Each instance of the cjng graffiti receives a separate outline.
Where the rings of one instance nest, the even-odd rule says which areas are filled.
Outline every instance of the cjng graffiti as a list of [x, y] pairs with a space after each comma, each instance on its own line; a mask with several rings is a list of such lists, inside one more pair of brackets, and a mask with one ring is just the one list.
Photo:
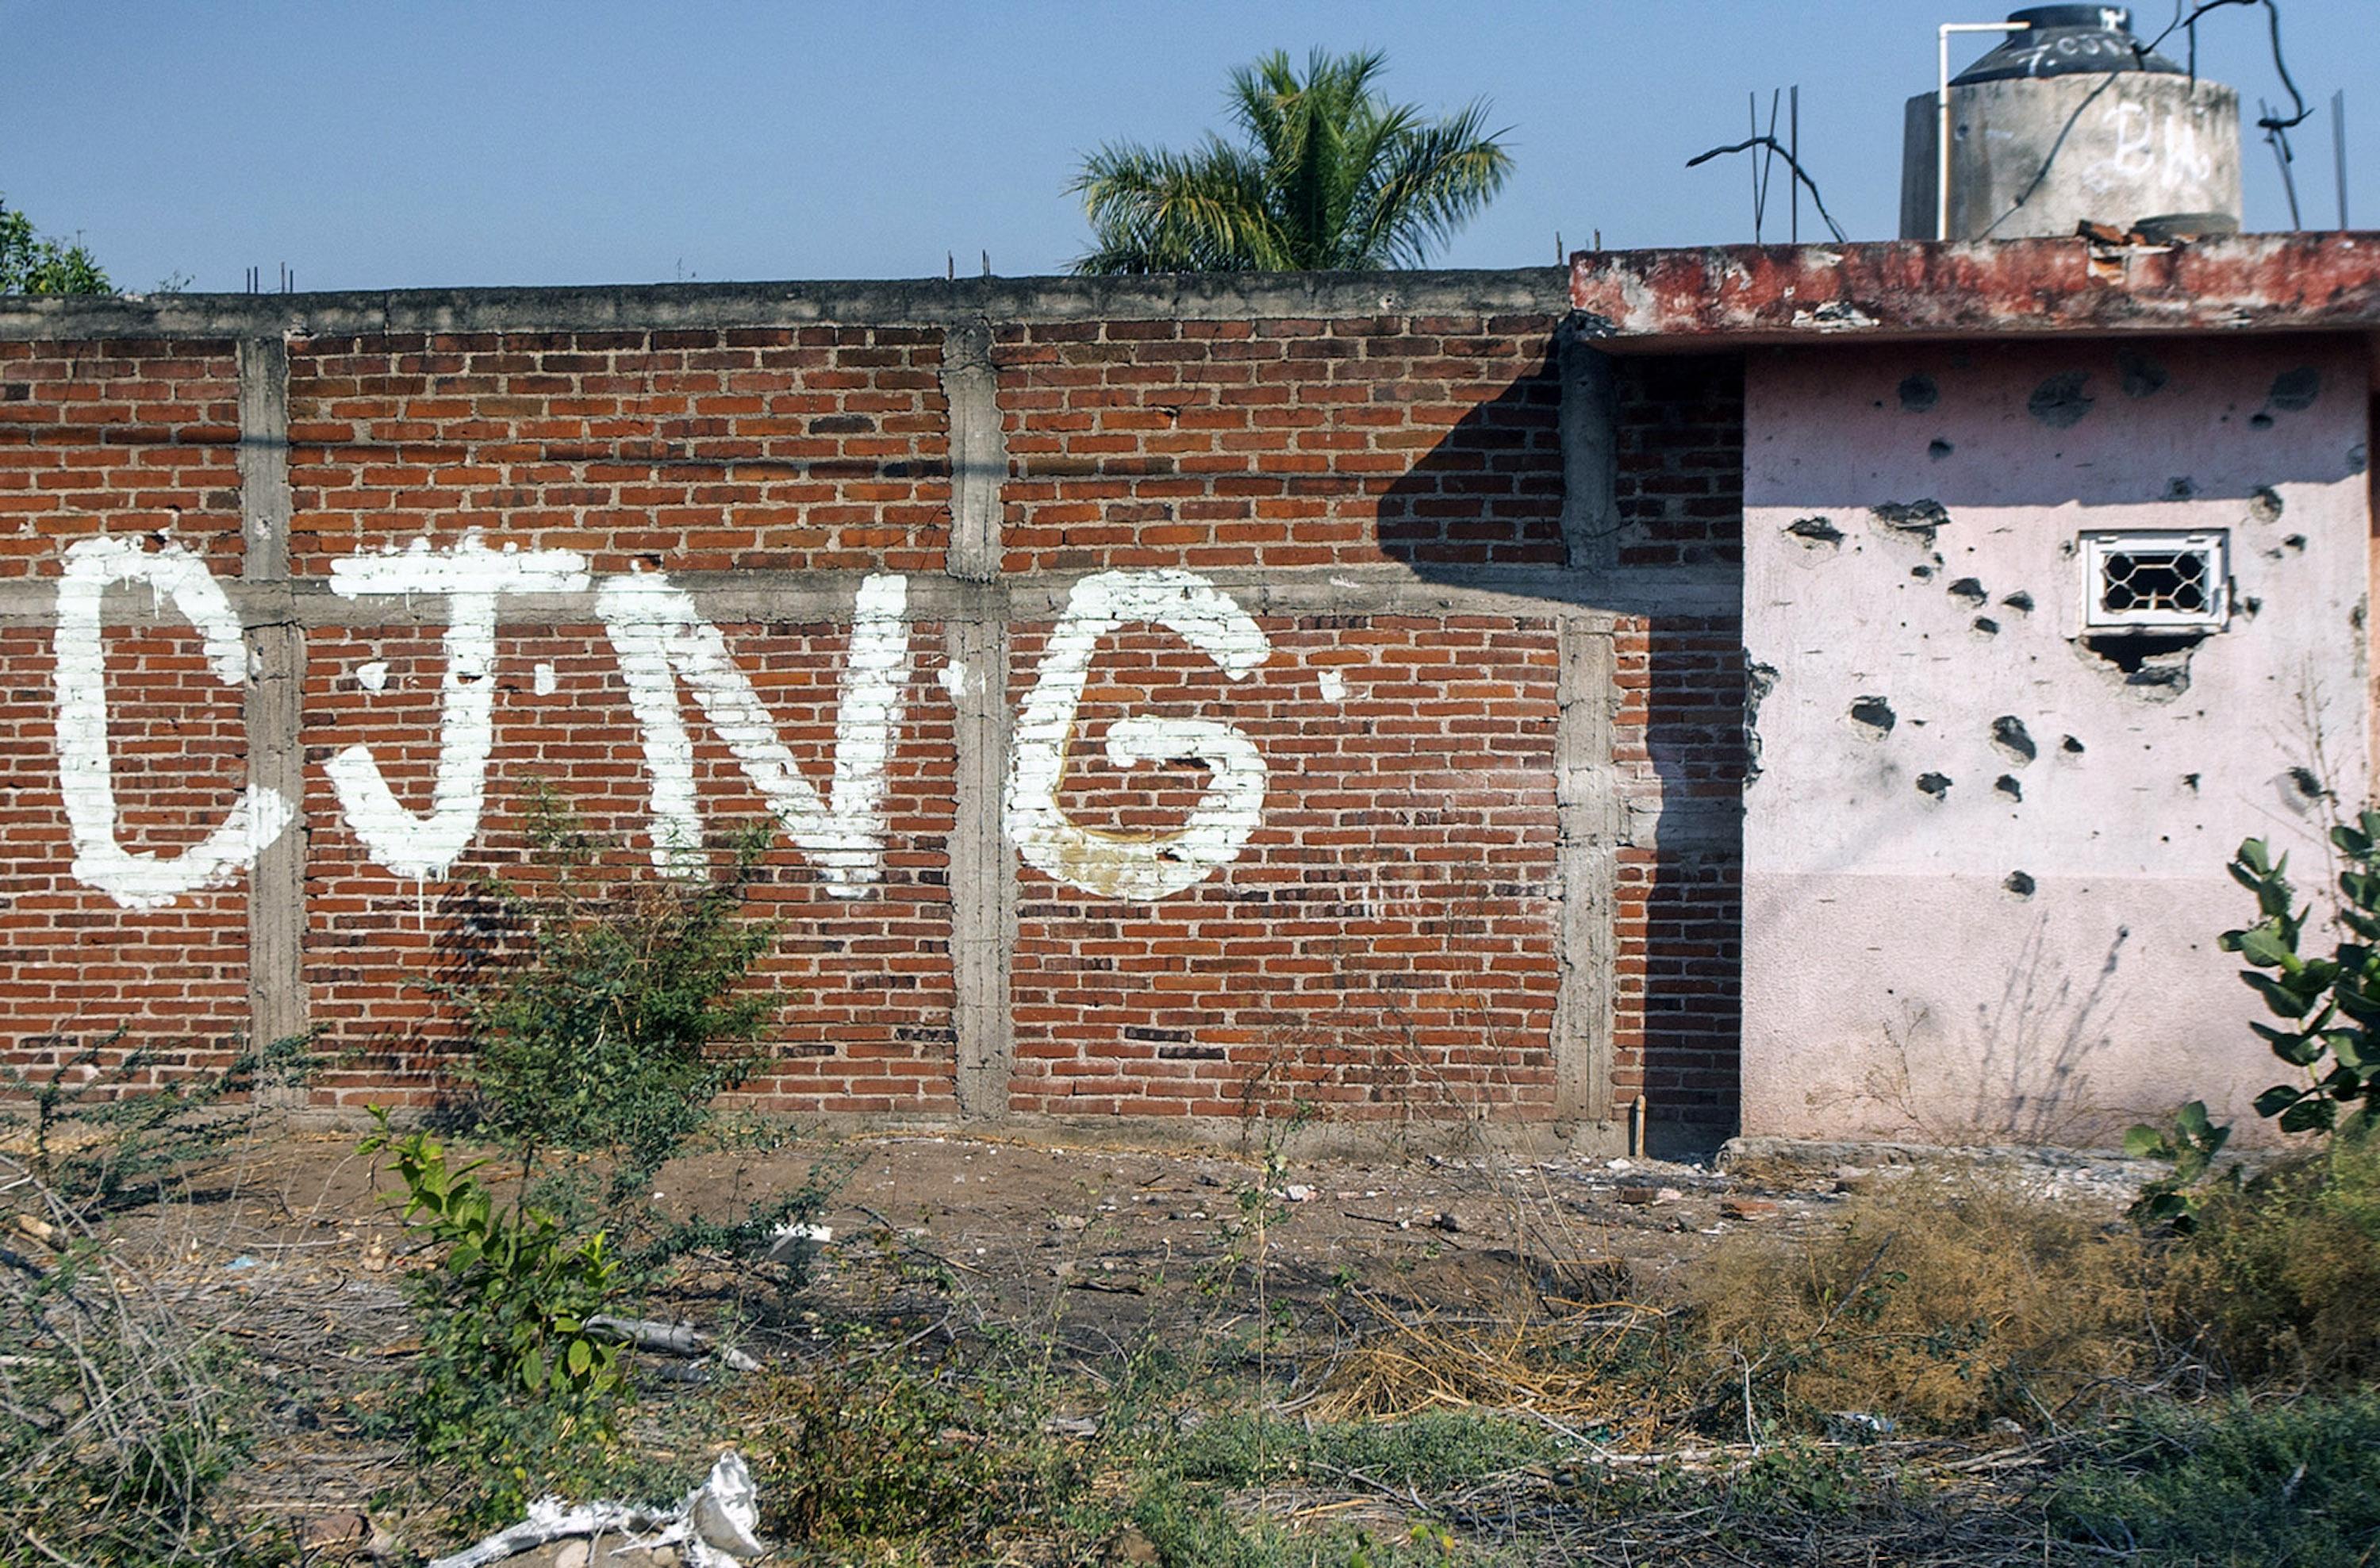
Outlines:
[[[493, 741], [500, 602], [508, 594], [590, 594], [629, 695], [648, 777], [650, 856], [665, 872], [690, 870], [701, 834], [693, 739], [680, 697], [681, 687], [832, 895], [861, 897], [883, 874], [886, 773], [913, 672], [904, 576], [870, 575], [857, 591], [841, 679], [830, 775], [823, 791], [799, 771], [775, 720], [692, 597], [657, 571], [595, 577], [576, 552], [493, 550], [471, 537], [455, 545], [355, 556], [333, 563], [329, 588], [339, 597], [443, 601], [444, 625], [436, 760], [427, 810], [402, 804], [369, 745], [347, 745], [324, 764], [344, 818], [375, 862], [402, 878], [443, 877], [480, 832]], [[1192, 758], [1212, 774], [1203, 796], [1174, 833], [1119, 835], [1082, 828], [1058, 802], [1085, 686], [1099, 641], [1127, 622], [1148, 622], [1171, 630], [1239, 682], [1271, 654], [1265, 634], [1229, 595], [1195, 573], [1169, 570], [1097, 573], [1075, 585], [1018, 717], [1004, 799], [1009, 831], [1025, 860], [1055, 879], [1113, 898], [1160, 899], [1192, 886], [1236, 858], [1259, 822], [1267, 779], [1264, 760], [1245, 734], [1220, 721], [1134, 715], [1109, 727], [1105, 752], [1117, 766]], [[298, 806], [279, 791], [250, 784], [200, 843], [175, 855], [135, 852], [123, 844], [112, 772], [103, 599], [109, 588], [143, 586], [200, 634], [209, 668], [225, 686], [242, 687], [251, 675], [240, 622], [224, 590], [201, 561], [170, 541], [150, 551], [118, 536], [82, 540], [66, 551], [55, 616], [56, 744], [75, 878], [132, 908], [158, 907], [236, 876], [298, 820]], [[941, 672], [947, 689], [963, 693], [967, 673], [954, 665]]]

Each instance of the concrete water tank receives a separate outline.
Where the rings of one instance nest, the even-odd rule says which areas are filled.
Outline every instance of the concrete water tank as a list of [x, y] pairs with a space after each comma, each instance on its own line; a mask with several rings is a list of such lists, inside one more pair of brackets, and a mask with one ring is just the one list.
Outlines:
[[[2227, 86], [2192, 77], [2174, 61], [2149, 50], [2131, 32], [2125, 6], [2053, 4], [2015, 9], [2008, 20], [2026, 23], [1954, 80], [1950, 87], [1951, 153], [1948, 238], [1959, 240], [2071, 235], [2083, 219], [2128, 228], [2150, 217], [2188, 214], [2182, 227], [2197, 234], [2236, 229], [2241, 206], [2238, 94]], [[1938, 119], [1936, 95], [1930, 91], [1907, 102], [1900, 234], [1903, 238], [1936, 238]]]

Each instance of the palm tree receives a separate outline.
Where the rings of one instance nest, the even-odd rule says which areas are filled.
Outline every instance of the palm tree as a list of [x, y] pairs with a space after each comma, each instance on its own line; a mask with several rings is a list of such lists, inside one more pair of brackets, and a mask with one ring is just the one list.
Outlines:
[[1188, 153], [1113, 142], [1090, 154], [1071, 188], [1083, 196], [1096, 247], [1075, 264], [1077, 273], [1362, 269], [1415, 266], [1498, 193], [1512, 164], [1498, 133], [1482, 134], [1488, 107], [1483, 100], [1449, 117], [1425, 122], [1417, 106], [1387, 103], [1372, 88], [1385, 60], [1378, 52], [1335, 56], [1317, 48], [1302, 79], [1281, 51], [1233, 71], [1227, 103], [1245, 140], [1235, 146], [1212, 134]]

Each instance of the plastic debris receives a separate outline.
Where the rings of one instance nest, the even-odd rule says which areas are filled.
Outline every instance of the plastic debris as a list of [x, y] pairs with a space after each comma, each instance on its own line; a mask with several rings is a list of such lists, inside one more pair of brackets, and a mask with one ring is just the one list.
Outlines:
[[742, 1456], [731, 1449], [719, 1457], [702, 1485], [689, 1491], [674, 1510], [648, 1510], [607, 1500], [576, 1505], [552, 1495], [531, 1503], [526, 1518], [455, 1554], [433, 1561], [428, 1568], [480, 1568], [557, 1540], [617, 1534], [640, 1550], [671, 1545], [679, 1548], [690, 1568], [727, 1568], [763, 1556], [767, 1549], [758, 1538], [758, 1493]]

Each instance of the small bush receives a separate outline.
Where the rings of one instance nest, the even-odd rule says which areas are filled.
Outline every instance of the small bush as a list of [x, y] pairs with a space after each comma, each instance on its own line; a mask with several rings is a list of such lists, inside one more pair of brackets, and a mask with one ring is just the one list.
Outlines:
[[948, 1551], [977, 1549], [995, 1525], [1020, 1517], [1038, 1438], [1011, 1430], [1011, 1415], [980, 1382], [946, 1378], [890, 1353], [853, 1355], [800, 1373], [769, 1373], [740, 1383], [729, 1402], [751, 1459], [764, 1505], [763, 1529], [785, 1538], [829, 1543], [924, 1539]]
[[2380, 1376], [2380, 1135], [2340, 1132], [2317, 1153], [2281, 1163], [2250, 1180], [2212, 1187], [2199, 1199], [2193, 1233], [2170, 1244], [2164, 1261], [2171, 1335], [2196, 1352], [2234, 1386]]
[[612, 1165], [606, 1208], [617, 1209], [650, 1190], [658, 1170], [711, 1122], [714, 1097], [745, 1082], [766, 1058], [750, 1048], [776, 1015], [782, 997], [738, 991], [777, 932], [746, 907], [771, 839], [766, 825], [731, 834], [723, 871], [689, 880], [614, 874], [603, 866], [605, 845], [544, 785], [530, 796], [528, 864], [521, 876], [481, 883], [504, 942], [466, 975], [435, 986], [457, 1006], [469, 1054], [458, 1073], [471, 1092], [477, 1130], [517, 1150], [527, 1170], [548, 1150], [601, 1154]]
[[2216, 1417], [2153, 1405], [2097, 1436], [2090, 1463], [2068, 1467], [2052, 1494], [2051, 1516], [2070, 1539], [2138, 1563], [2255, 1565], [2287, 1563], [2298, 1568], [2350, 1568], [2380, 1558], [2380, 1397], [2362, 1392], [2344, 1400], [2230, 1409]]
[[1778, 1419], [1803, 1429], [1825, 1429], [1833, 1413], [1849, 1412], [1940, 1432], [1972, 1431], [2002, 1416], [2033, 1425], [2100, 1382], [2141, 1365], [2145, 1250], [2137, 1239], [2081, 1212], [2042, 1202], [1992, 1177], [1915, 1174], [1853, 1204], [1846, 1227], [1800, 1243], [1718, 1250], [1690, 1276], [1690, 1336], [1709, 1364], [1707, 1414], [1741, 1430], [1747, 1397], [1755, 1419]]

